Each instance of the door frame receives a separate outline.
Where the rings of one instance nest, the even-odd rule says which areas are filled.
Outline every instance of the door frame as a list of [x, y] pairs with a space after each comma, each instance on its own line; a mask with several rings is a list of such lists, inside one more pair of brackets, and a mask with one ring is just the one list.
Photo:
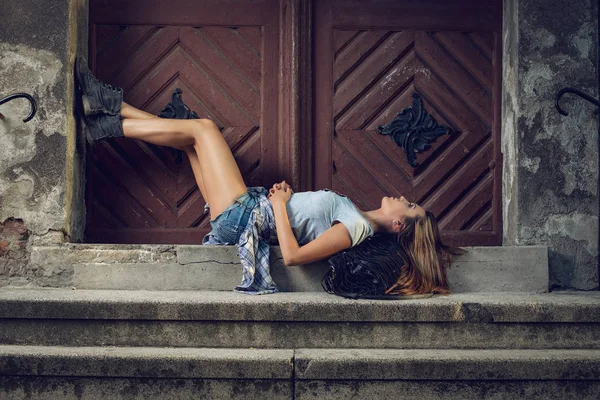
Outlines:
[[[299, 190], [312, 190], [314, 186], [314, 174], [312, 162], [314, 155], [312, 84], [313, 54], [314, 38], [312, 33], [315, 19], [314, 3], [319, 0], [280, 0], [281, 49], [279, 61], [281, 67], [282, 81], [287, 83], [279, 93], [279, 127], [285, 139], [279, 144], [280, 149], [278, 157], [279, 174]], [[85, 196], [80, 195], [85, 191], [85, 150], [80, 143], [81, 133], [81, 123], [74, 123], [70, 135], [75, 138], [77, 144], [69, 148], [67, 157], [76, 161], [73, 166], [73, 179], [68, 180], [67, 191], [69, 215], [68, 229], [72, 241], [84, 241], [83, 234], [85, 230]], [[89, 30], [89, 17], [90, 9], [89, 0], [86, 0], [77, 11], [78, 18], [72, 19], [72, 31], [77, 33], [77, 44], [72, 55], [87, 55], [87, 46], [91, 37]], [[517, 10], [504, 4], [502, 20], [517, 15]], [[500, 136], [504, 138], [504, 125], [506, 118], [502, 113], [503, 118], [495, 119], [501, 127]], [[512, 199], [512, 194], [502, 191], [502, 206]], [[510, 88], [507, 81], [503, 79], [501, 96], [505, 95]], [[500, 40], [500, 51], [506, 53], [508, 44]], [[508, 66], [507, 59], [503, 58], [502, 74]], [[503, 23], [502, 35], [511, 27]], [[502, 167], [501, 175], [507, 178], [507, 169]], [[505, 150], [511, 151], [517, 145], [509, 143], [510, 148]], [[125, 4], [128, 0], [119, 0]], [[502, 112], [505, 108], [501, 105]]]

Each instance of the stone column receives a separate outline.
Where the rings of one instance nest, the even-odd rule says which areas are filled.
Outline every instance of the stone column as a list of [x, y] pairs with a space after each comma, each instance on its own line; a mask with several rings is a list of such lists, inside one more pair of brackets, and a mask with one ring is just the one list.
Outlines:
[[566, 117], [559, 114], [554, 107], [554, 96], [559, 89], [567, 86], [577, 88], [597, 98], [599, 94], [598, 61], [598, 0], [505, 0], [503, 36], [503, 114], [502, 151], [504, 156], [503, 203], [504, 244], [511, 245], [541, 244], [549, 246], [550, 282], [552, 288], [598, 289], [598, 181], [599, 162], [598, 143], [598, 117], [593, 113], [596, 109], [593, 105], [572, 95], [566, 95], [561, 105], [570, 113]]
[[30, 283], [35, 272], [26, 270], [29, 246], [33, 243], [51, 244], [66, 241], [80, 241], [83, 237], [84, 218], [83, 183], [83, 140], [77, 139], [73, 95], [74, 89], [73, 61], [76, 53], [87, 54], [87, 0], [3, 0], [0, 15], [0, 98], [15, 92], [27, 92], [38, 100], [38, 113], [28, 124], [21, 121], [29, 113], [29, 103], [24, 100], [15, 100], [0, 106], [0, 112], [5, 116], [0, 121], [0, 285]]

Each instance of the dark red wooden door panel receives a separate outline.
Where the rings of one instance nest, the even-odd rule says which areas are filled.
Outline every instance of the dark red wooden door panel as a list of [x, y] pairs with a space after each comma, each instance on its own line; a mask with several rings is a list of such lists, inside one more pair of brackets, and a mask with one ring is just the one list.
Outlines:
[[[184, 102], [202, 118], [210, 118], [217, 123], [233, 152], [248, 185], [270, 185], [277, 177], [274, 171], [278, 171], [278, 119], [279, 1], [231, 1], [225, 13], [222, 3], [213, 1], [158, 1], [92, 0], [90, 4], [90, 61], [98, 77], [104, 81], [125, 88], [125, 102], [157, 115], [169, 102], [175, 88], [182, 88]], [[203, 214], [204, 204], [186, 157], [181, 161], [171, 149], [128, 139], [104, 141], [88, 149], [87, 196], [87, 240], [95, 242], [134, 243], [198, 243], [208, 230], [208, 215]]]
[[[347, 194], [363, 209], [378, 208], [384, 195], [403, 195], [435, 213], [447, 241], [456, 245], [501, 245], [501, 192], [500, 111], [501, 48], [500, 44], [501, 2], [433, 1], [374, 0], [370, 2], [326, 0], [315, 3], [315, 138], [314, 181], [317, 188], [329, 187]], [[379, 134], [375, 128], [391, 122], [398, 112], [411, 105], [413, 92], [420, 95], [425, 109], [439, 123], [451, 128], [452, 134], [439, 137], [429, 150], [417, 155], [418, 167], [409, 166], [403, 149], [387, 137]]]

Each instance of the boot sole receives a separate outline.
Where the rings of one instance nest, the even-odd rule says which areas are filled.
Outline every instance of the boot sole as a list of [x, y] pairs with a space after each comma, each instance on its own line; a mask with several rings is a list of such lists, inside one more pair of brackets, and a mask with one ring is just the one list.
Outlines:
[[83, 65], [84, 62], [87, 67], [87, 62], [85, 62], [83, 57], [76, 57], [75, 64], [75, 73], [81, 95], [81, 102], [85, 118], [91, 115], [91, 109], [89, 100], [86, 93], [85, 88], [84, 81], [81, 74]]
[[[92, 109], [91, 105], [90, 98], [87, 94], [86, 90], [84, 90], [84, 80], [81, 72], [87, 70], [86, 73], [90, 71], [86, 60], [82, 57], [77, 57], [75, 63], [75, 74], [82, 94], [81, 98], [83, 107], [84, 115], [87, 117], [97, 114], [101, 114], [116, 115], [120, 114], [121, 106], [117, 113], [111, 112], [107, 110], [96, 110]], [[121, 97], [121, 101], [123, 100]]]
[[81, 98], [84, 114], [87, 118], [88, 117], [93, 114], [88, 96], [83, 94]]
[[81, 93], [81, 103], [83, 110], [84, 117], [81, 118], [82, 126], [86, 139], [87, 143], [91, 146], [95, 144], [86, 121], [87, 117], [93, 114], [91, 108], [90, 104], [89, 99], [85, 92], [83, 79], [81, 75], [81, 66], [80, 64], [85, 62], [85, 66], [87, 67], [87, 63], [83, 57], [77, 57], [75, 61], [75, 73], [78, 84], [79, 89]]
[[[84, 80], [82, 76], [82, 70], [89, 69], [86, 62], [83, 57], [77, 57], [76, 59], [75, 66], [76, 78], [78, 82], [81, 93], [81, 100], [84, 114], [87, 118], [91, 115], [96, 114], [92, 109], [89, 98], [84, 88]], [[84, 63], [86, 65], [80, 65]]]
[[75, 61], [75, 75], [82, 93], [85, 97], [87, 95], [86, 91], [84, 89], [84, 81], [82, 76], [82, 72], [80, 67], [84, 67], [81, 64], [85, 62], [85, 67], [87, 68], [87, 62], [84, 61], [84, 57], [77, 57]]
[[86, 122], [86, 117], [82, 118], [81, 119], [82, 123], [82, 127], [86, 138], [86, 140], [90, 147], [94, 146], [95, 142], [91, 135], [90, 131]]

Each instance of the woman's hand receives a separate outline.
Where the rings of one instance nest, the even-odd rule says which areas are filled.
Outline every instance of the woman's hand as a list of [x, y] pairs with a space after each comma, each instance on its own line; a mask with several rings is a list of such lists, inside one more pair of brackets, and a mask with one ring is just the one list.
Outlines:
[[270, 189], [268, 198], [272, 203], [279, 202], [287, 203], [293, 193], [291, 186], [285, 181], [280, 182], [282, 183], [277, 183]]

